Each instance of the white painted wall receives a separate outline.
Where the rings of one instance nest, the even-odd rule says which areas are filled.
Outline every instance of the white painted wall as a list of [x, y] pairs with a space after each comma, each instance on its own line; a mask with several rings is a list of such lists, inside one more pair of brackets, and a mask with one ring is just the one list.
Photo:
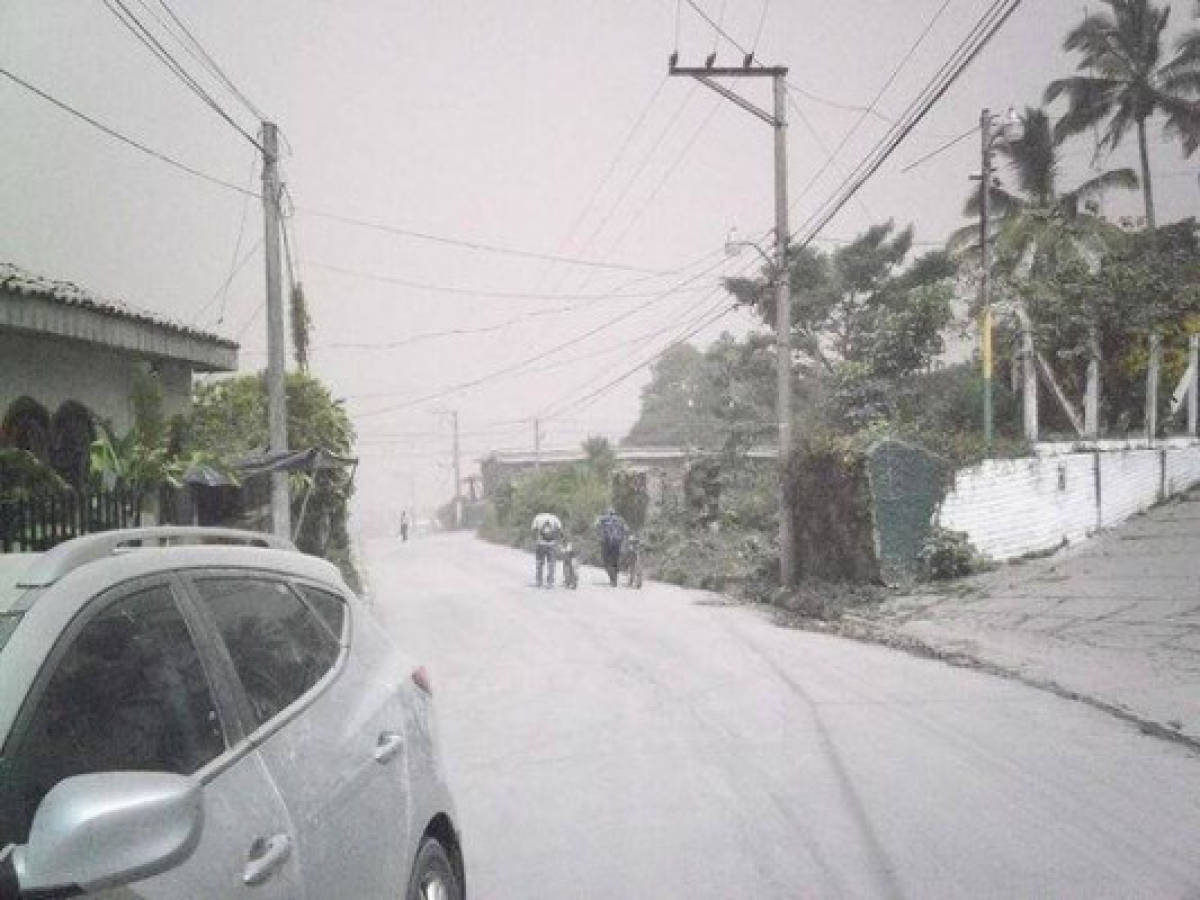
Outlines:
[[1141, 448], [1049, 453], [1027, 458], [986, 461], [955, 473], [954, 483], [934, 517], [941, 527], [966, 532], [972, 544], [981, 552], [996, 559], [1006, 559], [1081, 540], [1103, 527], [1113, 526], [1165, 497], [1200, 483], [1200, 443], [1192, 441], [1155, 449]]
[[[0, 419], [11, 402], [26, 395], [42, 404], [51, 416], [65, 400], [74, 400], [83, 404], [101, 419], [108, 419], [119, 434], [125, 433], [133, 424], [131, 396], [136, 371], [148, 362], [133, 355], [93, 345], [38, 336], [0, 333]], [[158, 365], [165, 417], [185, 413], [190, 409], [191, 373], [185, 364], [162, 360]]]

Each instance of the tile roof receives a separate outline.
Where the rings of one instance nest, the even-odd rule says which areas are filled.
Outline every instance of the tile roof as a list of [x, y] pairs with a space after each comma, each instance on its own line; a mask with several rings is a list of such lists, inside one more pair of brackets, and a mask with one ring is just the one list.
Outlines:
[[54, 280], [31, 273], [13, 264], [0, 262], [0, 292], [5, 292], [55, 301], [64, 305], [89, 309], [101, 313], [153, 325], [199, 340], [235, 349], [239, 346], [235, 341], [176, 322], [129, 305], [123, 301], [101, 297], [71, 282]]

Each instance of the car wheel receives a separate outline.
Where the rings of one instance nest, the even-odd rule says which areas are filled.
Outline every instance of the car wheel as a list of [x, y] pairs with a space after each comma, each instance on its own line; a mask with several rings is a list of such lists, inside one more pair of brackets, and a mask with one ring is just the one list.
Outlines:
[[425, 838], [418, 851], [405, 900], [462, 900], [462, 891], [446, 850], [439, 841], [433, 838]]

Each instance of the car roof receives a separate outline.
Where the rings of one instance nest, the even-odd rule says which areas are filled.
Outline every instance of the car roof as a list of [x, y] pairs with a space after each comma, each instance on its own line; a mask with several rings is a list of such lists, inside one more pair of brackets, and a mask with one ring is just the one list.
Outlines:
[[158, 526], [149, 528], [123, 529], [100, 532], [79, 537], [60, 544], [38, 557], [34, 565], [23, 574], [19, 583], [22, 587], [44, 587], [52, 584], [79, 567], [123, 551], [152, 548], [174, 548], [186, 545], [197, 546], [226, 545], [295, 551], [295, 546], [288, 540], [263, 533], [232, 529], [195, 526]]
[[23, 587], [19, 587], [23, 575], [41, 555], [37, 553], [0, 553], [0, 614], [10, 611], [15, 605], [17, 601], [27, 590]]

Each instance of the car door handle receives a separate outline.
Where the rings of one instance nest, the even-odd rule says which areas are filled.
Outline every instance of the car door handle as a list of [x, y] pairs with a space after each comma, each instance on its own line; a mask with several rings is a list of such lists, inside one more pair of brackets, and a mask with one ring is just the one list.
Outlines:
[[400, 733], [392, 731], [384, 731], [379, 736], [373, 755], [375, 760], [381, 764], [385, 764], [389, 762], [399, 753], [403, 746], [403, 737]]
[[244, 869], [243, 880], [246, 885], [255, 885], [263, 883], [275, 873], [291, 855], [291, 840], [287, 834], [276, 834], [269, 838], [258, 838], [253, 842], [249, 854], [249, 859]]

